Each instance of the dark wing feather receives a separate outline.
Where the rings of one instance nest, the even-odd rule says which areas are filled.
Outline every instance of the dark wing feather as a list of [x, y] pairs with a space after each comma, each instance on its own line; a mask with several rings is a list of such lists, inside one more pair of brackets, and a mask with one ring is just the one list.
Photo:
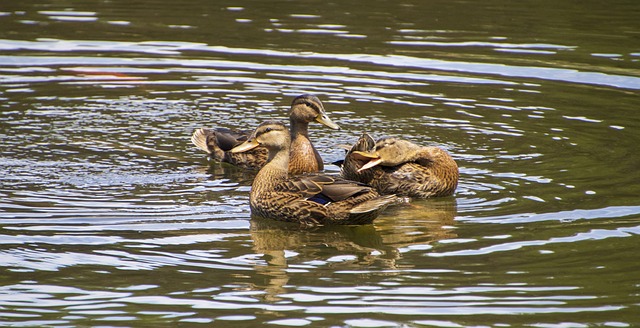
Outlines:
[[276, 189], [278, 191], [291, 192], [299, 194], [305, 198], [310, 198], [322, 191], [322, 188], [316, 183], [308, 179], [304, 178], [300, 178], [296, 179], [290, 179], [278, 185]]
[[345, 180], [340, 179], [330, 184], [322, 185], [322, 194], [330, 199], [334, 202], [336, 202], [344, 200], [362, 193], [371, 191], [371, 188], [361, 184]]
[[229, 151], [230, 150], [241, 143], [247, 140], [247, 136], [237, 132], [231, 130], [225, 129], [216, 129], [215, 134], [217, 144], [219, 148], [225, 151]]

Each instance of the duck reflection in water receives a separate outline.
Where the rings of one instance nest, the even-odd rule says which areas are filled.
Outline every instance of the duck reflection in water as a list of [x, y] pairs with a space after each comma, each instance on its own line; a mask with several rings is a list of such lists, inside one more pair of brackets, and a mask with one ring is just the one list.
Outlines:
[[375, 225], [345, 226], [322, 226], [300, 230], [298, 226], [258, 217], [252, 217], [250, 231], [256, 253], [263, 254], [266, 265], [262, 264], [255, 267], [256, 273], [266, 276], [265, 285], [254, 288], [265, 291], [264, 300], [276, 302], [280, 300], [279, 294], [287, 293], [286, 286], [293, 274], [291, 270], [299, 266], [311, 272], [317, 271], [318, 278], [329, 279], [323, 275], [323, 267], [340, 267], [340, 270], [357, 272], [358, 275], [367, 275], [369, 271], [379, 272], [384, 269], [386, 275], [401, 274], [401, 270], [415, 267], [411, 262], [402, 262], [402, 255], [409, 247], [423, 252], [425, 247], [415, 246], [429, 245], [440, 240], [457, 237], [453, 227], [457, 209], [455, 198], [451, 197], [412, 201], [410, 205], [397, 206], [389, 209], [377, 220]]

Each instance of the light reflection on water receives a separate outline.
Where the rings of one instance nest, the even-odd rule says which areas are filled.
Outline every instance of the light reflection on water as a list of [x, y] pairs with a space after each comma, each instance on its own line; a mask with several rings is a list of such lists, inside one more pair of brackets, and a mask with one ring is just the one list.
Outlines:
[[[46, 51], [81, 52], [87, 51], [106, 52], [129, 52], [156, 55], [176, 55], [184, 52], [203, 51], [228, 55], [269, 56], [291, 58], [334, 60], [388, 66], [414, 68], [439, 71], [462, 72], [469, 74], [495, 75], [514, 78], [525, 78], [547, 80], [556, 80], [571, 83], [602, 85], [628, 89], [640, 89], [640, 78], [632, 76], [583, 71], [576, 69], [555, 68], [551, 67], [511, 66], [499, 64], [460, 62], [402, 56], [386, 56], [355, 54], [303, 54], [270, 50], [238, 49], [200, 44], [168, 42], [144, 42], [140, 43], [68, 41], [64, 40], [45, 40], [34, 42], [4, 40], [0, 44], [0, 48], [9, 51]], [[276, 69], [295, 72], [319, 72], [323, 74], [353, 74], [358, 72], [347, 68], [335, 67], [330, 68], [301, 66], [303, 67], [263, 65], [256, 63], [220, 61], [188, 60], [180, 59], [173, 62], [169, 59], [156, 60], [108, 58], [108, 59], [80, 57], [49, 57], [47, 58], [38, 58], [38, 65], [97, 65], [101, 64], [112, 65], [138, 65], [187, 66], [202, 67], [243, 68], [249, 67], [254, 70], [271, 70]], [[426, 80], [469, 83], [482, 81], [484, 79], [461, 79], [415, 74], [402, 74], [404, 79], [410, 77]], [[34, 62], [28, 58], [12, 58], [4, 58], [6, 62], [18, 66]], [[394, 74], [385, 73], [385, 80], [389, 80]], [[252, 78], [245, 81], [238, 77], [238, 82], [251, 82]], [[316, 82], [323, 79], [323, 75], [315, 78]], [[491, 83], [510, 83], [497, 80]], [[380, 77], [381, 73], [371, 75]], [[508, 49], [514, 45], [506, 45]], [[182, 83], [188, 84], [188, 80]], [[521, 45], [527, 47], [532, 45]]]
[[[76, 8], [12, 4], [0, 13], [7, 26], [0, 34], [0, 171], [0, 265], [5, 268], [0, 294], [0, 326], [147, 325], [229, 323], [244, 325], [391, 327], [395, 326], [633, 326], [637, 324], [636, 245], [640, 233], [637, 178], [638, 97], [637, 51], [622, 42], [610, 43], [610, 37], [631, 20], [620, 18], [592, 41], [581, 38], [585, 32], [561, 25], [535, 37], [518, 29], [495, 30], [495, 22], [477, 24], [485, 16], [441, 21], [455, 26], [438, 28], [415, 8], [434, 4], [383, 4], [372, 1], [371, 8], [356, 7], [376, 23], [344, 18], [354, 8], [351, 3], [333, 4], [335, 15], [310, 13], [303, 1], [276, 12], [258, 3], [230, 4], [200, 16], [190, 14], [189, 5], [158, 7], [158, 22], [150, 22], [142, 15], [119, 13], [78, 2]], [[314, 142], [328, 164], [344, 156], [335, 145], [352, 143], [364, 130], [378, 137], [394, 134], [424, 145], [439, 145], [448, 150], [460, 165], [461, 180], [455, 197], [413, 202], [389, 209], [373, 226], [304, 228], [250, 217], [247, 194], [254, 174], [206, 160], [189, 142], [190, 133], [199, 126], [252, 127], [267, 117], [285, 120], [291, 98], [303, 92], [318, 93], [330, 115], [344, 129], [336, 132], [311, 125]], [[510, 12], [515, 25], [531, 21], [531, 11], [485, 5], [478, 12]], [[562, 21], [581, 19], [584, 7], [571, 16], [564, 8]], [[337, 175], [338, 167], [327, 165], [326, 172]], [[420, 15], [412, 24], [396, 21]]]

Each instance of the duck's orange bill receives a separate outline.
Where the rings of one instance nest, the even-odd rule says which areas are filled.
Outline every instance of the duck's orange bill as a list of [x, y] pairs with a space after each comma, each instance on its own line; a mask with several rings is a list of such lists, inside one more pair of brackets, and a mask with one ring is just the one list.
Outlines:
[[233, 153], [239, 153], [248, 151], [257, 147], [260, 145], [255, 139], [250, 139], [230, 150]]
[[359, 169], [356, 171], [359, 172], [374, 167], [382, 163], [382, 159], [380, 158], [375, 158], [373, 159], [372, 159]]
[[357, 151], [353, 151], [351, 154], [352, 157], [358, 160], [365, 160], [378, 159], [379, 157], [377, 154], [370, 152]]

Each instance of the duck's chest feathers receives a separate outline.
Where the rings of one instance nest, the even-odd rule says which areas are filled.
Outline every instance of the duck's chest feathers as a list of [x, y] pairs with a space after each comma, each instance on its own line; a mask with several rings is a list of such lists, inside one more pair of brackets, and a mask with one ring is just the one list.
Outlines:
[[294, 174], [298, 174], [306, 172], [316, 172], [323, 169], [322, 161], [319, 154], [307, 137], [303, 135], [295, 135], [291, 143], [289, 167], [289, 171]]

